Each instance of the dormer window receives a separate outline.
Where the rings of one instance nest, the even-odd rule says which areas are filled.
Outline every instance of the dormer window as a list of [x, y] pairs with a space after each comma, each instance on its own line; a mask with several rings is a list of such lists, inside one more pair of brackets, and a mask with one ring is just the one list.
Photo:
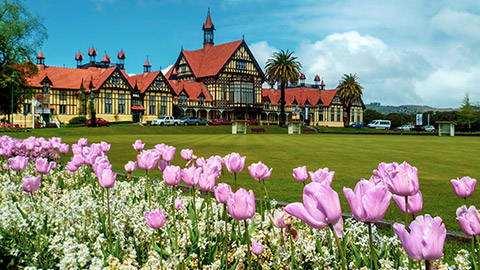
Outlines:
[[163, 81], [156, 81], [155, 84], [156, 87], [163, 87]]
[[112, 80], [112, 84], [120, 84], [120, 80], [121, 81], [119, 77], [113, 77]]
[[265, 109], [268, 109], [266, 110], [270, 109], [270, 101], [266, 100], [268, 101], [265, 101]]
[[182, 73], [186, 72], [186, 65], [181, 65], [180, 68], [180, 73]]
[[187, 105], [187, 97], [186, 95], [182, 93], [179, 97], [179, 105]]
[[199, 95], [199, 106], [204, 106], [204, 102], [205, 98], [202, 94], [200, 97]]
[[43, 86], [42, 93], [47, 94], [49, 93], [49, 85], [50, 87], [49, 83], [44, 83]]
[[291, 104], [296, 107], [298, 104], [296, 100]]
[[247, 69], [247, 63], [244, 61], [236, 61], [236, 69], [245, 70]]

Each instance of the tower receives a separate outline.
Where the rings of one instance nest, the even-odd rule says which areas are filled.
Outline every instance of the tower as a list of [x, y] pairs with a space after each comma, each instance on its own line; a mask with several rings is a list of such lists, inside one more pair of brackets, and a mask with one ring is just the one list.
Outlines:
[[151, 71], [151, 66], [149, 62], [148, 57], [147, 59], [143, 67], [144, 67], [144, 73], [152, 72]]
[[90, 57], [90, 61], [91, 63], [95, 63], [95, 60], [97, 59], [95, 59], [97, 55], [97, 52], [93, 46], [92, 47], [89, 51], [88, 54]]
[[44, 58], [43, 54], [41, 50], [37, 56], [37, 65], [45, 65], [45, 56]]
[[214, 32], [215, 28], [212, 22], [210, 14], [210, 9], [208, 9], [208, 13], [207, 16], [206, 21], [203, 25], [202, 29], [204, 32], [204, 50], [208, 50], [210, 48], [214, 45]]
[[117, 59], [118, 57], [119, 63], [118, 61], [117, 67], [118, 65], [120, 69], [124, 69], [125, 62], [126, 56], [122, 49], [118, 54]]
[[82, 54], [79, 52], [78, 53], [75, 58], [75, 59], [77, 63], [77, 68], [82, 65], [82, 62], [84, 58]]

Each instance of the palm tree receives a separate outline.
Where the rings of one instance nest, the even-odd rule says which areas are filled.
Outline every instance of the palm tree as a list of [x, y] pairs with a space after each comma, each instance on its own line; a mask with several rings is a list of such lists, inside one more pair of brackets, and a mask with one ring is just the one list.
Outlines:
[[293, 56], [293, 52], [281, 50], [272, 54], [270, 59], [268, 59], [265, 67], [266, 73], [266, 77], [267, 81], [271, 82], [275, 82], [279, 83], [281, 91], [280, 106], [280, 125], [284, 128], [286, 120], [285, 113], [285, 88], [288, 82], [294, 84], [299, 80], [300, 74], [301, 64], [297, 61], [297, 57]]
[[337, 94], [339, 98], [342, 103], [344, 109], [347, 113], [347, 117], [344, 120], [344, 127], [348, 127], [349, 122], [350, 118], [350, 109], [354, 101], [361, 98], [362, 94], [363, 87], [357, 82], [358, 78], [357, 78], [356, 74], [344, 74], [340, 83], [337, 89]]

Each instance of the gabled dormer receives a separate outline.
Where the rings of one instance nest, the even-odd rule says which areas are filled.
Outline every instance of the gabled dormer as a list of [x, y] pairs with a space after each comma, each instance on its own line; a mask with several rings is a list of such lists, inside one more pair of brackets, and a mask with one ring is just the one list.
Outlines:
[[257, 62], [255, 58], [245, 42], [246, 41], [242, 41], [242, 42], [234, 52], [221, 71], [227, 72], [231, 72], [233, 73], [257, 76], [261, 76], [265, 81], [265, 76], [260, 66]]
[[186, 91], [184, 90], [186, 89], [181, 89], [183, 90], [179, 93], [178, 98], [178, 105], [187, 105], [188, 103], [188, 99], [189, 97]]

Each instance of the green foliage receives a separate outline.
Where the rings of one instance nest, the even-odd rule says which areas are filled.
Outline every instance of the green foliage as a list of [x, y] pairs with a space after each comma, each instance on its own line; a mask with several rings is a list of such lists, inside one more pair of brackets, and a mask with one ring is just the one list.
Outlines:
[[343, 119], [345, 127], [347, 127], [350, 118], [350, 108], [355, 100], [360, 99], [362, 94], [363, 87], [357, 82], [358, 78], [357, 78], [356, 74], [344, 74], [340, 83], [337, 89], [337, 95], [342, 103], [344, 109], [347, 113], [347, 117]]
[[78, 116], [80, 117], [75, 117], [70, 120], [69, 123], [70, 124], [74, 125], [79, 124], [85, 124], [86, 118], [83, 116]]
[[381, 119], [385, 119], [385, 115], [380, 113], [375, 110], [370, 109], [366, 109], [364, 112], [364, 115], [363, 120], [365, 124], [365, 126], [370, 123], [374, 120]]
[[459, 118], [459, 122], [467, 126], [468, 127], [468, 131], [471, 131], [472, 126], [472, 122], [475, 120], [476, 116], [477, 116], [475, 111], [470, 103], [470, 101], [468, 93], [466, 93], [462, 105], [459, 112], [458, 111]]
[[81, 116], [86, 116], [87, 112], [87, 107], [88, 97], [86, 93], [85, 94], [85, 89], [83, 85], [81, 85], [80, 90], [78, 96], [79, 104], [78, 111], [78, 115]]
[[176, 119], [179, 119], [185, 115], [183, 115], [183, 111], [177, 104], [173, 104], [172, 116]]

